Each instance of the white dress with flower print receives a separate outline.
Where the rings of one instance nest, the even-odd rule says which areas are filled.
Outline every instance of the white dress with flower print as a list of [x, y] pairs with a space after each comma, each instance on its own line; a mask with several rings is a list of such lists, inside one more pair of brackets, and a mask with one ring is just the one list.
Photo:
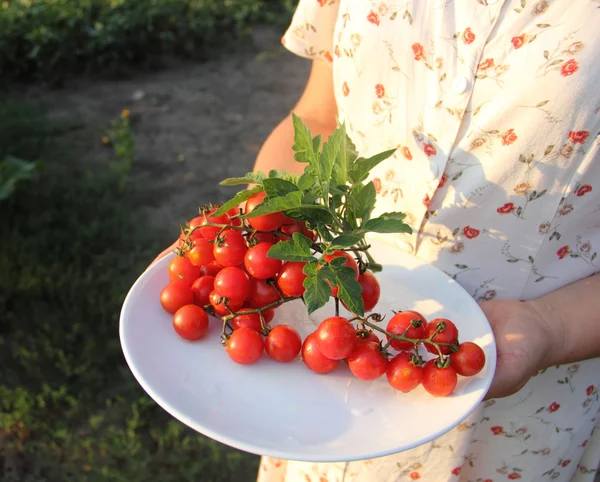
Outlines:
[[[339, 116], [363, 157], [396, 147], [396, 155], [376, 168], [372, 178], [378, 194], [378, 211], [405, 211], [415, 234], [397, 238], [398, 246], [443, 270], [465, 287], [476, 300], [534, 298], [600, 271], [600, 77], [600, 1], [594, 0], [300, 0], [292, 23], [282, 40], [287, 48], [300, 56], [324, 60], [332, 65]], [[452, 432], [416, 449], [379, 459], [347, 463], [319, 464], [263, 458], [258, 476], [260, 482], [389, 482], [406, 480], [484, 482], [521, 479], [527, 481], [592, 481], [600, 458], [600, 430], [593, 434], [599, 409], [600, 358], [581, 363], [549, 368], [536, 375], [516, 396], [489, 401]]]

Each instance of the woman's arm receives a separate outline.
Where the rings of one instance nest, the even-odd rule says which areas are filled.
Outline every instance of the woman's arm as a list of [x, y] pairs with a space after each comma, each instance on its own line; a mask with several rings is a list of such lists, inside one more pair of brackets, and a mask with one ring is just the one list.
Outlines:
[[[306, 124], [311, 131], [313, 135], [321, 134], [324, 140], [335, 130], [337, 119], [337, 109], [333, 87], [333, 75], [331, 67], [323, 61], [315, 60], [312, 65], [311, 71], [304, 91], [293, 110]], [[253, 170], [267, 172], [272, 169], [287, 171], [300, 174], [306, 165], [296, 162], [293, 158], [294, 133], [291, 114], [279, 123], [266, 140], [258, 154]]]

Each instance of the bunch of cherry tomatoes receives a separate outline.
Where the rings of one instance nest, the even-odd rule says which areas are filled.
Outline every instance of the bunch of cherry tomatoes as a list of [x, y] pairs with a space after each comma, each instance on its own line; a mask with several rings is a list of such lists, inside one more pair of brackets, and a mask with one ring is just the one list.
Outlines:
[[[378, 313], [350, 319], [335, 315], [323, 320], [315, 330], [303, 340], [295, 328], [284, 324], [271, 325], [277, 307], [286, 302], [299, 299], [304, 295], [305, 263], [275, 259], [266, 255], [274, 244], [287, 239], [295, 232], [300, 232], [315, 242], [318, 236], [303, 223], [293, 220], [279, 212], [241, 220], [239, 214], [250, 212], [263, 201], [266, 193], [260, 192], [249, 198], [243, 209], [235, 208], [221, 215], [214, 215], [217, 208], [208, 208], [189, 222], [180, 239], [176, 257], [168, 265], [170, 283], [161, 290], [160, 301], [164, 309], [173, 316], [173, 328], [182, 339], [193, 341], [203, 338], [209, 330], [209, 313], [220, 317], [223, 323], [222, 341], [230, 358], [239, 364], [253, 364], [266, 352], [267, 356], [278, 362], [291, 362], [299, 356], [308, 368], [317, 373], [324, 374], [333, 371], [341, 361], [346, 363], [355, 377], [362, 380], [374, 380], [385, 374], [390, 385], [401, 392], [409, 392], [421, 385], [433, 396], [448, 396], [455, 390], [459, 376], [474, 376], [486, 365], [484, 351], [473, 342], [458, 342], [458, 331], [453, 322], [447, 319], [426, 320], [419, 312], [407, 311], [395, 313], [384, 330], [377, 325], [382, 319]], [[356, 261], [348, 252], [341, 250], [324, 256], [327, 261], [343, 256], [346, 264], [355, 270], [357, 280], [361, 286], [365, 312], [372, 312], [380, 298], [380, 286], [375, 276], [367, 271], [361, 272]], [[425, 362], [417, 350], [420, 345], [436, 357]], [[385, 335], [386, 343], [380, 340], [373, 330]], [[337, 296], [337, 287], [331, 286], [332, 296]]]

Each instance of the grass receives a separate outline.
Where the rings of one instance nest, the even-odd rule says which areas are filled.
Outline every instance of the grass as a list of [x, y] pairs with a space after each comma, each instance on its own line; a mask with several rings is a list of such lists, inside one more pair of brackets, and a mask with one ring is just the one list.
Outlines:
[[[0, 480], [25, 482], [68, 481], [242, 481], [255, 479], [259, 458], [226, 447], [191, 431], [164, 412], [142, 391], [123, 360], [118, 338], [118, 315], [126, 292], [140, 272], [167, 241], [168, 234], [148, 229], [139, 211], [153, 187], [142, 182], [126, 183], [127, 176], [135, 176], [135, 165], [113, 170], [105, 166], [87, 166], [61, 143], [61, 133], [82, 124], [76, 119], [68, 125], [48, 123], [40, 107], [0, 101], [0, 159], [9, 154], [28, 160], [41, 160], [44, 166], [33, 179], [19, 183], [12, 195], [0, 203], [0, 432]], [[132, 152], [121, 152], [112, 162], [130, 162]], [[119, 131], [127, 146], [133, 149], [126, 132]], [[81, 136], [90, 136], [88, 129], [81, 128]]]

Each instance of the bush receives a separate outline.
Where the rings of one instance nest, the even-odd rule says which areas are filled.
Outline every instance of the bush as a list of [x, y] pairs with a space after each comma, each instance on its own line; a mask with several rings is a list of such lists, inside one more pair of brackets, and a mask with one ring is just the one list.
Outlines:
[[116, 74], [134, 65], [157, 65], [165, 54], [197, 59], [206, 59], [230, 45], [233, 40], [248, 33], [250, 26], [257, 21], [274, 21], [287, 18], [292, 10], [292, 0], [4, 0], [0, 5], [0, 79], [33, 79], [56, 81], [69, 74], [86, 72], [91, 73]]

